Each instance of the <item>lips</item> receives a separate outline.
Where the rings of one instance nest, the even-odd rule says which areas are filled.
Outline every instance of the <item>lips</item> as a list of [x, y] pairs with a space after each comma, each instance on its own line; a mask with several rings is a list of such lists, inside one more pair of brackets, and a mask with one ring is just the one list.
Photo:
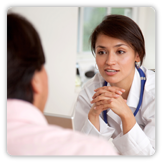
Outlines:
[[106, 74], [110, 76], [116, 75], [120, 70], [112, 69], [105, 69]]
[[117, 70], [105, 70], [108, 72], [117, 72]]
[[119, 70], [113, 69], [105, 69], [105, 71], [110, 72], [119, 72]]

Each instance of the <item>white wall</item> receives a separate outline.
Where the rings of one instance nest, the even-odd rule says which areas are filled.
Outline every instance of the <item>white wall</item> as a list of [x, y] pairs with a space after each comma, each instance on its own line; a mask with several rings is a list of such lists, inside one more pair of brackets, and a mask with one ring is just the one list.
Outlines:
[[138, 10], [138, 22], [137, 22], [141, 29], [145, 38], [146, 55], [143, 65], [148, 68], [151, 69], [155, 69], [155, 37], [155, 12], [154, 8], [148, 7], [139, 7]]
[[77, 34], [77, 25], [78, 7], [15, 7], [10, 9], [13, 12], [19, 13], [27, 18], [35, 27], [39, 33], [41, 38], [46, 58], [46, 63], [45, 67], [47, 71], [49, 80], [49, 95], [45, 110], [46, 113], [51, 113], [69, 115], [72, 113], [73, 106], [74, 102], [75, 82], [75, 72], [76, 74], [75, 67], [76, 60]]

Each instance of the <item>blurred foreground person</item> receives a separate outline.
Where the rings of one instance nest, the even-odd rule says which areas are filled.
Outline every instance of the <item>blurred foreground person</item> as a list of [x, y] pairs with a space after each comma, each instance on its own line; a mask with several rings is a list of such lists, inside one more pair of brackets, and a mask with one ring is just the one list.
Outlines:
[[32, 25], [26, 19], [21, 16], [16, 14], [11, 13], [7, 15], [7, 150], [8, 154], [13, 155], [117, 155], [109, 142], [102, 139], [91, 136], [87, 136], [77, 132], [52, 125], [48, 125], [48, 124], [43, 114], [44, 108], [47, 100], [48, 94], [48, 80], [46, 71], [44, 67], [45, 62], [45, 58], [43, 50], [39, 36], [37, 32]]

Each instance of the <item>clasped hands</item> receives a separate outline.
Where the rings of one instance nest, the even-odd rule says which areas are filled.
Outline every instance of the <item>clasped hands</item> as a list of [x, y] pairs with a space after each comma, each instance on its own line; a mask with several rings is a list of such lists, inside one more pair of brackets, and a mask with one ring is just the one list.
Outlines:
[[126, 100], [121, 96], [125, 91], [126, 90], [117, 87], [111, 86], [103, 86], [105, 87], [101, 87], [95, 90], [94, 89], [95, 93], [92, 98], [91, 104], [95, 104], [92, 107], [92, 111], [94, 115], [99, 115], [103, 110], [107, 110], [109, 108], [116, 114], [120, 116], [120, 117], [124, 116], [124, 114], [130, 110], [126, 103]]
[[88, 118], [98, 131], [100, 131], [99, 116], [103, 110], [107, 110], [109, 108], [116, 114], [121, 118], [123, 127], [123, 134], [125, 134], [129, 131], [130, 131], [133, 126], [135, 125], [136, 121], [136, 120], [130, 108], [127, 106], [126, 101], [127, 100], [123, 99], [122, 95], [125, 91], [126, 90], [117, 87], [107, 86], [103, 86], [105, 87], [101, 87], [95, 90], [94, 89], [95, 93], [92, 98], [91, 104], [93, 104], [93, 105], [88, 114]]

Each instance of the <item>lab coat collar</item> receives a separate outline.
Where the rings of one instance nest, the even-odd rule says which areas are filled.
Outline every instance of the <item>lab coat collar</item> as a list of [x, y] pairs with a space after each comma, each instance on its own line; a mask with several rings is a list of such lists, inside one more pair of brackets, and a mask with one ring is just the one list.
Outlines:
[[[133, 82], [131, 87], [130, 90], [127, 100], [127, 105], [130, 107], [134, 107], [136, 110], [139, 101], [140, 89], [140, 76], [136, 68], [135, 67], [135, 72]], [[111, 118], [118, 124], [120, 125], [122, 131], [122, 123], [121, 118], [110, 109], [108, 109], [107, 115]], [[110, 86], [109, 82], [107, 85], [108, 86]]]
[[46, 125], [48, 124], [45, 118], [40, 110], [30, 103], [22, 100], [14, 99], [8, 99], [7, 102], [7, 121], [20, 121], [26, 123], [42, 125]]
[[136, 109], [139, 101], [140, 92], [141, 86], [141, 82], [139, 73], [137, 69], [135, 67], [135, 73], [133, 81], [131, 86], [127, 100], [127, 105], [130, 107], [132, 107]]

